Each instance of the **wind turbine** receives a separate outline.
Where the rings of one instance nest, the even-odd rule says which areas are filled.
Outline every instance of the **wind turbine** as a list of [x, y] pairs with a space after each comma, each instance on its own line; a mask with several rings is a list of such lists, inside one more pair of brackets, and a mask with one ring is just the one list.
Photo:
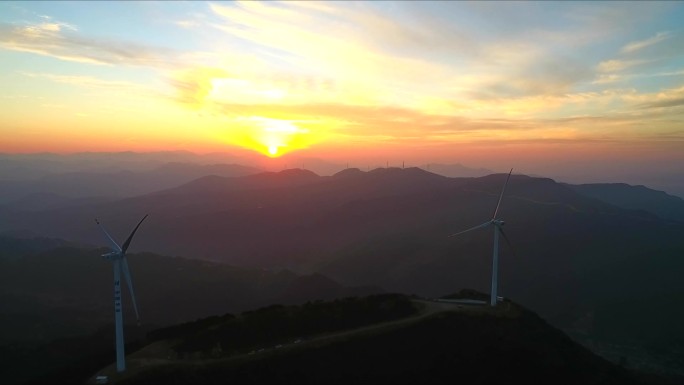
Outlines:
[[148, 214], [146, 214], [134, 229], [121, 247], [109, 234], [96, 218], [95, 221], [100, 227], [109, 241], [112, 251], [102, 255], [103, 258], [113, 263], [114, 273], [114, 293], [116, 353], [117, 361], [117, 372], [125, 371], [124, 345], [123, 330], [123, 321], [121, 301], [121, 295], [120, 276], [122, 271], [128, 287], [129, 291], [131, 295], [138, 325], [140, 325], [140, 319], [135, 298], [131, 277], [126, 257], [126, 252], [134, 235], [143, 221], [147, 218]]
[[505, 182], [498, 200], [498, 202], [493, 215], [490, 220], [482, 224], [454, 234], [450, 235], [451, 237], [463, 234], [471, 231], [490, 226], [493, 226], [494, 230], [493, 258], [492, 265], [491, 291], [490, 298], [490, 306], [496, 306], [497, 301], [498, 271], [499, 233], [503, 236], [508, 245], [511, 246], [509, 239], [503, 231], [502, 228], [505, 222], [497, 217], [498, 212], [506, 186], [510, 178], [513, 169], [511, 169]]

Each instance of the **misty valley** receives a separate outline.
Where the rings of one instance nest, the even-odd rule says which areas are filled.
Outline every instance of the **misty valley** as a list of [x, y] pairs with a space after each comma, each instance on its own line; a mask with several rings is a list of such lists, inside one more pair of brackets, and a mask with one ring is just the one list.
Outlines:
[[[678, 383], [684, 379], [684, 282], [680, 274], [684, 269], [684, 199], [642, 186], [622, 184], [568, 184], [537, 176], [469, 170], [484, 175], [446, 176], [417, 167], [361, 169], [347, 168], [326, 177], [300, 167], [274, 172], [233, 164], [162, 161], [143, 171], [135, 163], [116, 162], [117, 166], [86, 171], [49, 170], [36, 158], [31, 162], [15, 160], [2, 163], [6, 176], [0, 187], [0, 350], [5, 361], [1, 376], [4, 383], [93, 383], [99, 374], [116, 383], [378, 383], [448, 383], [457, 370], [466, 382]], [[127, 372], [115, 371], [115, 329], [112, 304], [112, 264], [100, 256], [118, 248], [127, 261], [120, 280]], [[497, 247], [498, 297], [490, 307], [493, 262], [491, 227], [460, 233], [489, 219], [492, 213], [503, 220], [492, 225], [502, 238]], [[140, 220], [134, 240], [120, 244]], [[131, 301], [131, 287], [135, 288], [136, 312]], [[106, 227], [105, 236], [94, 219]], [[113, 180], [123, 186], [110, 189]]]

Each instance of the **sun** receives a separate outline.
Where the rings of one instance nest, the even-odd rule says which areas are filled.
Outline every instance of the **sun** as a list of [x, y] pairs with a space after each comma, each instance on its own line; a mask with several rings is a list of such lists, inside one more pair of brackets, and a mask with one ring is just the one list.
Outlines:
[[252, 117], [252, 121], [258, 126], [258, 134], [256, 140], [265, 146], [269, 157], [278, 157], [295, 147], [302, 136], [308, 135], [309, 131], [298, 127], [293, 121], [269, 118], [261, 117]]
[[310, 128], [320, 126], [320, 122], [257, 116], [235, 117], [229, 129], [222, 132], [221, 139], [225, 142], [255, 151], [271, 158], [276, 158], [295, 151], [308, 148], [313, 144], [322, 141], [324, 137], [322, 129], [314, 130]]

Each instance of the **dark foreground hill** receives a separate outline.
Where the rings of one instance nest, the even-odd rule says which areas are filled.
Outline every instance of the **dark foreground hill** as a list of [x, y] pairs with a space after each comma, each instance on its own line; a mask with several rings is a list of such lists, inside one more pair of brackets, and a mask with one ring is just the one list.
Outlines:
[[[0, 355], [5, 363], [0, 368], [0, 383], [19, 383], [44, 376], [47, 380], [56, 373], [79, 372], [79, 368], [95, 365], [91, 370], [110, 362], [114, 337], [112, 284], [112, 265], [99, 256], [107, 249], [76, 247], [59, 239], [20, 239], [0, 236]], [[382, 292], [378, 287], [346, 287], [320, 274], [301, 275], [285, 270], [278, 271], [235, 267], [212, 262], [144, 253], [136, 253], [128, 256], [143, 326], [136, 327], [129, 294], [124, 287], [124, 316], [126, 341], [132, 342], [144, 337], [147, 331], [224, 312], [239, 312], [277, 303], [289, 304]]]
[[[154, 343], [128, 357], [129, 372], [111, 377], [115, 383], [128, 384], [163, 383], [167, 384], [272, 383], [290, 384], [375, 383], [410, 384], [439, 383], [640, 383], [640, 377], [593, 354], [531, 312], [509, 301], [501, 303], [497, 308], [464, 306], [456, 304], [412, 299], [403, 295], [387, 294], [363, 298], [311, 303], [295, 307], [271, 307], [237, 316], [216, 317], [151, 333]], [[99, 373], [113, 374], [110, 368]]]

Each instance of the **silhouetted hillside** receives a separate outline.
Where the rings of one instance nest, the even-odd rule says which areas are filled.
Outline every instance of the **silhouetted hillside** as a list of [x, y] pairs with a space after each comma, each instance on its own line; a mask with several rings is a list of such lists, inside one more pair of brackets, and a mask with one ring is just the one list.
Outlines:
[[678, 197], [642, 186], [633, 186], [621, 183], [614, 183], [610, 184], [592, 184], [566, 185], [580, 194], [600, 200], [623, 208], [635, 210], [643, 210], [657, 215], [662, 218], [684, 222], [684, 200]]
[[[144, 349], [129, 358], [130, 372], [114, 382], [124, 384], [153, 383], [183, 384], [188, 383], [395, 383], [399, 384], [464, 383], [638, 383], [637, 376], [596, 356], [532, 313], [510, 302], [502, 303], [498, 309], [418, 302], [411, 306], [407, 297], [393, 295], [380, 296], [323, 303], [313, 303], [291, 308], [269, 307], [237, 317], [219, 317], [156, 332], [151, 334], [174, 341], [171, 346], [181, 358], [171, 358], [169, 362], [147, 366], [142, 362], [152, 362], [154, 348]], [[369, 323], [376, 326], [325, 336], [322, 332], [359, 327]], [[423, 307], [421, 313], [415, 314], [414, 306]]]
[[493, 174], [495, 172], [487, 169], [479, 168], [476, 169], [467, 167], [461, 164], [439, 164], [431, 163], [425, 167], [431, 172], [445, 176], [450, 177], [479, 177]]
[[[293, 271], [322, 274], [345, 285], [379, 287], [392, 291], [432, 296], [466, 287], [488, 292], [490, 285], [492, 231], [474, 231], [455, 238], [447, 236], [489, 220], [506, 177], [505, 173], [478, 178], [448, 178], [415, 168], [392, 168], [369, 171], [349, 170], [324, 178], [304, 170], [291, 170], [233, 178], [205, 177], [179, 187], [114, 202], [72, 208], [29, 212], [7, 212], [0, 216], [0, 229], [28, 230], [55, 237], [105, 244], [101, 234], [92, 220], [99, 217], [115, 237], [124, 237], [142, 214], [151, 213], [131, 248], [217, 260], [248, 267], [289, 269]], [[659, 328], [644, 318], [669, 319], [680, 306], [670, 306], [660, 297], [681, 301], [684, 285], [679, 272], [684, 271], [684, 237], [684, 224], [674, 223], [642, 210], [629, 210], [581, 194], [570, 187], [547, 178], [512, 175], [499, 212], [514, 250], [502, 241], [500, 264], [500, 295], [514, 297], [558, 326], [573, 330], [594, 340], [613, 340], [611, 329], [634, 336], [628, 343], [636, 349], [652, 346], [666, 349], [673, 356], [681, 357], [684, 330], [666, 322]], [[641, 312], [640, 304], [649, 303], [649, 313]], [[651, 327], [643, 328], [631, 320], [640, 320]]]
[[[69, 242], [53, 239], [19, 239], [0, 236], [0, 351], [4, 357], [12, 357], [0, 380], [4, 383], [15, 383], [55, 371], [78, 370], [70, 367], [92, 354], [96, 364], [104, 356], [110, 361], [113, 338], [112, 283], [112, 266], [99, 255], [107, 250], [70, 247]], [[275, 303], [288, 304], [381, 292], [377, 287], [346, 287], [320, 275], [304, 277], [286, 270], [275, 271], [234, 267], [206, 261], [166, 257], [148, 253], [139, 253], [128, 256], [142, 322], [142, 329], [136, 327], [129, 294], [124, 288], [124, 321], [130, 325], [126, 327], [126, 340], [130, 342], [141, 336], [139, 331], [229, 312], [239, 312]]]
[[[193, 356], [227, 356], [246, 353], [264, 347], [288, 343], [295, 340], [309, 339], [315, 336], [338, 331], [351, 329], [376, 323], [389, 321], [416, 314], [417, 308], [406, 296], [393, 294], [383, 294], [360, 298], [350, 297], [329, 302], [316, 301], [297, 306], [289, 306], [275, 305], [244, 313], [236, 317], [228, 314], [220, 317], [213, 317], [154, 331], [149, 334], [148, 341], [169, 340], [175, 341], [171, 348], [176, 355]], [[217, 346], [221, 346], [221, 352], [212, 352]]]
[[224, 177], [214, 175], [202, 177], [172, 189], [152, 194], [154, 196], [177, 195], [208, 194], [219, 192], [227, 192], [233, 190], [256, 190], [280, 188], [285, 188], [319, 182], [319, 177], [311, 171], [298, 169], [290, 169], [279, 172], [264, 172], [240, 178]]
[[0, 260], [7, 259], [9, 260], [21, 258], [25, 256], [61, 247], [76, 246], [73, 242], [66, 241], [61, 239], [51, 238], [28, 238], [30, 239], [9, 236], [5, 235], [0, 235]]
[[280, 295], [281, 299], [290, 303], [297, 303], [312, 299], [312, 295], [316, 295], [316, 299], [325, 300], [347, 296], [352, 296], [383, 292], [382, 288], [369, 286], [347, 287], [319, 273], [315, 273], [310, 275], [300, 276], [294, 279], [283, 291]]
[[[8, 248], [2, 251], [6, 256], [0, 260], [0, 292], [4, 301], [0, 316], [4, 324], [12, 323], [13, 327], [0, 327], [0, 341], [44, 341], [57, 337], [90, 333], [111, 321], [112, 289], [111, 264], [99, 257], [106, 249], [87, 249], [61, 246], [58, 240], [0, 238], [0, 244]], [[129, 262], [143, 321], [147, 324], [167, 325], [227, 311], [241, 311], [272, 303], [296, 303], [309, 300], [320, 300], [382, 291], [376, 287], [346, 287], [322, 275], [303, 276], [284, 270], [280, 271], [240, 268], [207, 261], [166, 257], [148, 253], [129, 255]], [[127, 321], [134, 322], [132, 312], [125, 312]], [[130, 298], [126, 293], [124, 301], [128, 307]]]

